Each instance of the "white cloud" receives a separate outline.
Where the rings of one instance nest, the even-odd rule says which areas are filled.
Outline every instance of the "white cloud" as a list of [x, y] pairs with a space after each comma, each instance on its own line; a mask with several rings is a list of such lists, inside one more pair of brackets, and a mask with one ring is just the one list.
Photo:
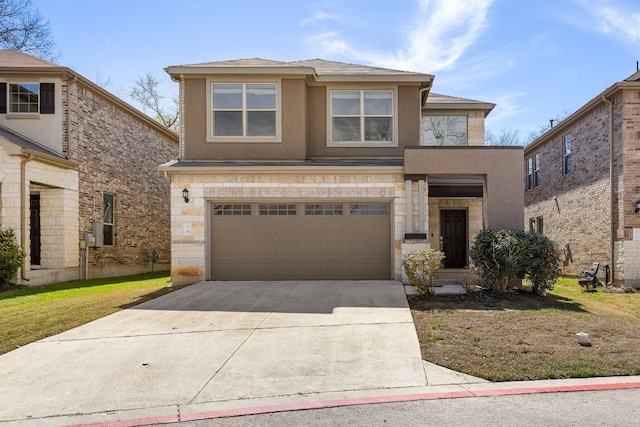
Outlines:
[[517, 100], [527, 95], [523, 92], [515, 92], [513, 93], [492, 94], [492, 102], [496, 104], [496, 107], [487, 119], [488, 122], [495, 123], [499, 123], [510, 117], [518, 115], [527, 112], [527, 108], [522, 106]]
[[310, 40], [323, 56], [334, 56], [338, 55], [384, 67], [432, 73], [452, 68], [465, 51], [477, 41], [487, 27], [488, 11], [494, 0], [417, 0], [418, 6], [414, 22], [409, 24], [404, 31], [404, 42], [402, 47], [393, 53], [359, 49], [342, 37], [341, 33], [334, 31], [313, 36]]
[[315, 11], [311, 16], [307, 18], [300, 22], [300, 26], [313, 25], [323, 21], [338, 20], [338, 18], [323, 11]]
[[575, 0], [575, 3], [582, 7], [585, 11], [589, 13], [596, 22], [595, 26], [596, 30], [606, 35], [612, 36], [626, 43], [636, 45], [640, 45], [640, 8], [636, 5], [632, 8], [619, 2], [608, 2], [605, 6], [601, 2], [589, 0]]

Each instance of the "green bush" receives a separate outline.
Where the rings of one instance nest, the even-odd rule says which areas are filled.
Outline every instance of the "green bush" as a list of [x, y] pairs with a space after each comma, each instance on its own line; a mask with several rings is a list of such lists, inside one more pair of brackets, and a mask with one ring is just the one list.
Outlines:
[[409, 252], [403, 261], [403, 266], [408, 279], [415, 287], [417, 292], [422, 295], [429, 296], [433, 294], [433, 287], [438, 283], [435, 275], [439, 270], [443, 268], [443, 261], [445, 257], [444, 253], [440, 251], [436, 251], [432, 249], [416, 251]]
[[528, 233], [527, 236], [528, 239], [524, 262], [525, 270], [527, 279], [531, 282], [532, 290], [544, 296], [547, 289], [553, 289], [554, 284], [560, 273], [560, 264], [561, 260], [560, 253], [557, 243], [542, 234]]
[[510, 284], [526, 277], [531, 281], [533, 290], [541, 294], [552, 288], [559, 274], [559, 266], [560, 258], [557, 244], [545, 236], [540, 234], [512, 230], [494, 229], [487, 229], [480, 232], [475, 238], [470, 250], [470, 258], [484, 281], [494, 290], [498, 292], [506, 292]]
[[7, 284], [16, 274], [21, 265], [25, 255], [23, 250], [17, 245], [14, 231], [11, 229], [0, 230], [0, 285]]

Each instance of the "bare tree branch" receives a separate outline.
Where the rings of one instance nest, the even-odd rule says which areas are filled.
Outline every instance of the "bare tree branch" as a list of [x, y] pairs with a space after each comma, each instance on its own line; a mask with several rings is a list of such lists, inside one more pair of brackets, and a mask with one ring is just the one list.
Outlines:
[[0, 0], [0, 48], [16, 50], [49, 60], [54, 60], [59, 57], [59, 53], [53, 40], [49, 21], [44, 19], [37, 9], [34, 9], [31, 0]]

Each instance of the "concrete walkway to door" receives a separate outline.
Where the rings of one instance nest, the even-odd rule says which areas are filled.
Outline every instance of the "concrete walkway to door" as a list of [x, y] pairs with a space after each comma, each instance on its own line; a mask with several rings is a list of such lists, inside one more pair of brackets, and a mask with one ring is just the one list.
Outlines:
[[427, 386], [427, 381], [416, 334], [402, 284], [391, 281], [291, 281], [287, 282], [202, 282], [61, 334], [37, 342], [0, 356], [0, 427], [3, 421], [17, 422], [21, 425], [60, 425], [119, 420], [149, 420], [165, 422], [190, 414], [200, 414], [249, 406], [287, 404], [293, 402], [347, 398], [354, 391], [374, 394]]

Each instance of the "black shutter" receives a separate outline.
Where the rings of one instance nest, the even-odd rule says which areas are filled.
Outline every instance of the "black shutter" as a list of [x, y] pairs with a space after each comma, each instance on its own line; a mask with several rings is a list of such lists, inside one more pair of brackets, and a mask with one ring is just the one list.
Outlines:
[[6, 114], [7, 112], [7, 83], [0, 83], [0, 114]]
[[55, 83], [40, 83], [40, 114], [55, 114]]

